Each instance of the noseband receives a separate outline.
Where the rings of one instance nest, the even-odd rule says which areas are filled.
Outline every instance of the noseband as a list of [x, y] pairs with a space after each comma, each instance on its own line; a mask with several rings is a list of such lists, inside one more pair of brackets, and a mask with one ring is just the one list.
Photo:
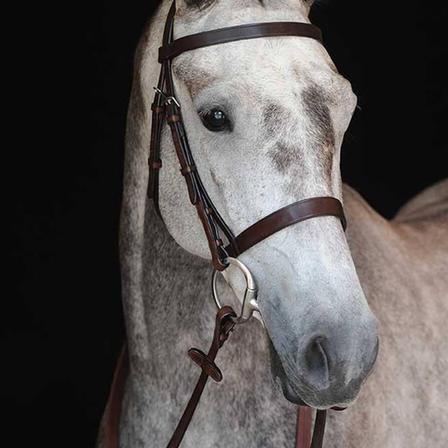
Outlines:
[[[215, 333], [212, 345], [207, 355], [196, 349], [190, 349], [189, 355], [202, 369], [201, 377], [184, 414], [168, 446], [172, 448], [178, 447], [191, 419], [208, 377], [220, 381], [222, 374], [213, 362], [219, 349], [227, 339], [235, 324], [247, 321], [256, 309], [256, 286], [253, 281], [252, 289], [249, 284], [253, 280], [247, 268], [236, 258], [260, 242], [283, 229], [308, 219], [326, 216], [333, 216], [339, 218], [345, 231], [346, 222], [341, 202], [333, 197], [315, 197], [301, 200], [278, 210], [255, 223], [241, 233], [235, 236], [218, 211], [203, 185], [199, 172], [201, 167], [196, 165], [189, 143], [182, 115], [181, 105], [176, 97], [172, 69], [172, 60], [183, 53], [200, 48], [244, 40], [269, 37], [292, 36], [310, 38], [322, 42], [321, 31], [310, 23], [285, 22], [259, 23], [236, 26], [194, 34], [174, 40], [173, 33], [176, 7], [174, 1], [167, 16], [163, 36], [163, 43], [159, 51], [159, 59], [161, 69], [152, 109], [152, 122], [149, 164], [148, 196], [153, 199], [158, 213], [160, 215], [158, 203], [159, 189], [159, 172], [162, 167], [160, 150], [162, 129], [165, 120], [169, 124], [181, 172], [186, 182], [190, 201], [195, 206], [207, 239], [215, 272], [213, 283], [214, 298], [219, 310], [217, 315]], [[221, 307], [216, 291], [216, 272], [223, 272], [231, 263], [245, 273], [248, 284], [241, 314], [238, 318], [230, 307]], [[316, 420], [316, 427], [311, 445], [314, 448], [322, 445], [325, 415], [323, 410]], [[310, 440], [298, 433], [297, 446], [309, 448]], [[304, 428], [303, 418], [299, 423], [298, 429]]]

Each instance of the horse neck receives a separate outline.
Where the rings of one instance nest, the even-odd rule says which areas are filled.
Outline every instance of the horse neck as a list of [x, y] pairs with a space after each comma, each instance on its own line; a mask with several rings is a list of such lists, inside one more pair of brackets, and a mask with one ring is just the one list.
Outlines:
[[[210, 263], [186, 252], [176, 244], [149, 203], [146, 207], [142, 244], [131, 240], [130, 247], [124, 247], [127, 237], [122, 235], [123, 298], [127, 331], [130, 366], [130, 375], [127, 383], [120, 427], [126, 441], [123, 446], [134, 446], [143, 439], [147, 446], [164, 446], [173, 430], [198, 378], [199, 370], [185, 355], [191, 346], [207, 350], [212, 338], [216, 309], [210, 293]], [[243, 446], [256, 442], [259, 446], [268, 437], [287, 442], [275, 446], [287, 446], [294, 433], [294, 409], [272, 386], [269, 370], [268, 342], [261, 324], [254, 319], [235, 332], [220, 355], [218, 361], [226, 379], [226, 387], [213, 387], [213, 393], [205, 393], [195, 417], [200, 423], [200, 433], [190, 432], [191, 441], [201, 440], [200, 446], [218, 446], [218, 442], [226, 437], [229, 428], [236, 421], [244, 421], [249, 426], [257, 427], [257, 435], [247, 432], [238, 436]], [[253, 399], [254, 380], [262, 401]], [[223, 302], [228, 303], [228, 296], [224, 295]]]
[[[432, 209], [425, 204], [414, 212], [410, 217], [400, 213], [392, 220], [385, 219], [378, 213], [351, 187], [344, 185], [344, 207], [348, 220], [347, 238], [356, 265], [361, 267], [365, 270], [371, 267], [378, 270], [381, 259], [391, 259], [398, 263], [402, 258], [409, 270], [422, 268], [422, 257], [428, 257], [433, 263], [439, 260], [437, 250], [446, 239], [446, 216], [448, 207], [446, 203], [448, 195], [444, 196], [444, 204], [435, 200]], [[424, 194], [422, 193], [403, 207], [408, 210]], [[390, 269], [389, 263], [385, 263], [384, 270]], [[417, 262], [417, 266], [413, 266], [413, 261]], [[444, 186], [448, 188], [448, 182]]]
[[[205, 316], [213, 316], [214, 310], [209, 290], [209, 282], [210, 270], [209, 263], [188, 253], [178, 246], [169, 234], [163, 223], [155, 213], [153, 205], [149, 203], [146, 208], [146, 215], [143, 236], [143, 242], [139, 260], [140, 266], [136, 266], [134, 258], [131, 266], [126, 266], [127, 260], [122, 258], [122, 265], [124, 262], [123, 291], [128, 343], [131, 357], [135, 362], [146, 362], [150, 360], [153, 365], [171, 358], [175, 359], [178, 354], [174, 349], [182, 340], [184, 350], [186, 342], [197, 343], [201, 340], [209, 340], [205, 334], [209, 329], [209, 323], [204, 324]], [[157, 350], [162, 343], [166, 349]], [[126, 274], [126, 271], [132, 272], [130, 279]]]
[[[383, 322], [394, 314], [389, 308], [395, 304], [404, 309], [412, 309], [417, 302], [420, 309], [433, 306], [432, 299], [443, 296], [442, 292], [445, 287], [446, 269], [444, 259], [448, 248], [446, 220], [431, 218], [406, 222], [402, 222], [398, 219], [386, 220], [371, 207], [367, 203], [356, 191], [344, 185], [344, 206], [348, 220], [347, 237], [351, 252], [363, 289], [376, 316]], [[399, 294], [401, 300], [395, 301], [391, 300], [391, 296]], [[428, 277], [426, 266], [431, 266], [432, 276]]]

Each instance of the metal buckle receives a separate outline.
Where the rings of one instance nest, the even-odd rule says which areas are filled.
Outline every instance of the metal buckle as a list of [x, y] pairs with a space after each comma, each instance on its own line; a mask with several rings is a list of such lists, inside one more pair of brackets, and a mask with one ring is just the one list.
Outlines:
[[157, 87], [153, 87], [154, 90], [163, 97], [165, 101], [165, 105], [169, 105], [173, 103], [180, 109], [181, 107], [180, 103], [177, 100], [174, 96], [167, 96], [167, 94]]
[[[244, 275], [246, 282], [246, 288], [240, 315], [236, 318], [235, 323], [238, 324], [243, 324], [250, 320], [254, 312], [260, 312], [257, 301], [258, 289], [254, 278], [249, 270], [242, 262], [235, 258], [229, 257], [226, 260], [228, 264], [237, 267]], [[218, 271], [215, 269], [212, 276], [212, 292], [213, 298], [218, 309], [222, 309], [222, 305], [219, 299], [217, 289], [217, 283]]]

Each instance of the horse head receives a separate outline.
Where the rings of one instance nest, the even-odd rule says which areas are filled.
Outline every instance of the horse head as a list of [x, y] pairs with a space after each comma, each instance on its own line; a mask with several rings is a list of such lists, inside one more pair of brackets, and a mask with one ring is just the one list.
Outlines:
[[[340, 169], [340, 151], [343, 138], [356, 105], [356, 98], [348, 81], [340, 75], [323, 45], [316, 40], [303, 37], [289, 36], [243, 40], [186, 52], [173, 59], [172, 70], [177, 98], [182, 105], [182, 115], [197, 168], [208, 194], [228, 225], [238, 233], [273, 212], [296, 201], [312, 197], [329, 196], [342, 200], [342, 185]], [[377, 322], [369, 307], [359, 281], [342, 226], [336, 217], [328, 216], [305, 221], [276, 233], [250, 249], [239, 257], [257, 279], [259, 290], [259, 307], [271, 344], [273, 374], [288, 400], [320, 408], [347, 405], [353, 401], [374, 364], [378, 349]], [[177, 3], [174, 33], [175, 39], [196, 33], [240, 24], [280, 21], [308, 22], [310, 3], [300, 0], [184, 0]], [[195, 208], [191, 206], [169, 133], [165, 126], [161, 148], [163, 168], [160, 172], [159, 208], [168, 230], [181, 247], [199, 257], [210, 258], [208, 244]], [[242, 300], [244, 285], [237, 270], [230, 266], [223, 274], [237, 296]]]

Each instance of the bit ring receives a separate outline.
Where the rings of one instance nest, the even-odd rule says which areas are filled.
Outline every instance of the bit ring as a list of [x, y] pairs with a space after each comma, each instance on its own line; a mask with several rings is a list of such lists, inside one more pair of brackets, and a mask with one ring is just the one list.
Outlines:
[[[241, 324], [249, 321], [255, 311], [260, 312], [259, 309], [257, 300], [258, 294], [258, 289], [254, 278], [249, 269], [239, 260], [235, 258], [229, 257], [226, 260], [228, 264], [237, 268], [243, 273], [246, 281], [246, 286], [240, 315], [236, 319], [236, 324]], [[215, 269], [212, 276], [212, 295], [215, 303], [218, 309], [222, 309], [222, 305], [219, 299], [217, 289], [217, 283], [218, 271]]]

